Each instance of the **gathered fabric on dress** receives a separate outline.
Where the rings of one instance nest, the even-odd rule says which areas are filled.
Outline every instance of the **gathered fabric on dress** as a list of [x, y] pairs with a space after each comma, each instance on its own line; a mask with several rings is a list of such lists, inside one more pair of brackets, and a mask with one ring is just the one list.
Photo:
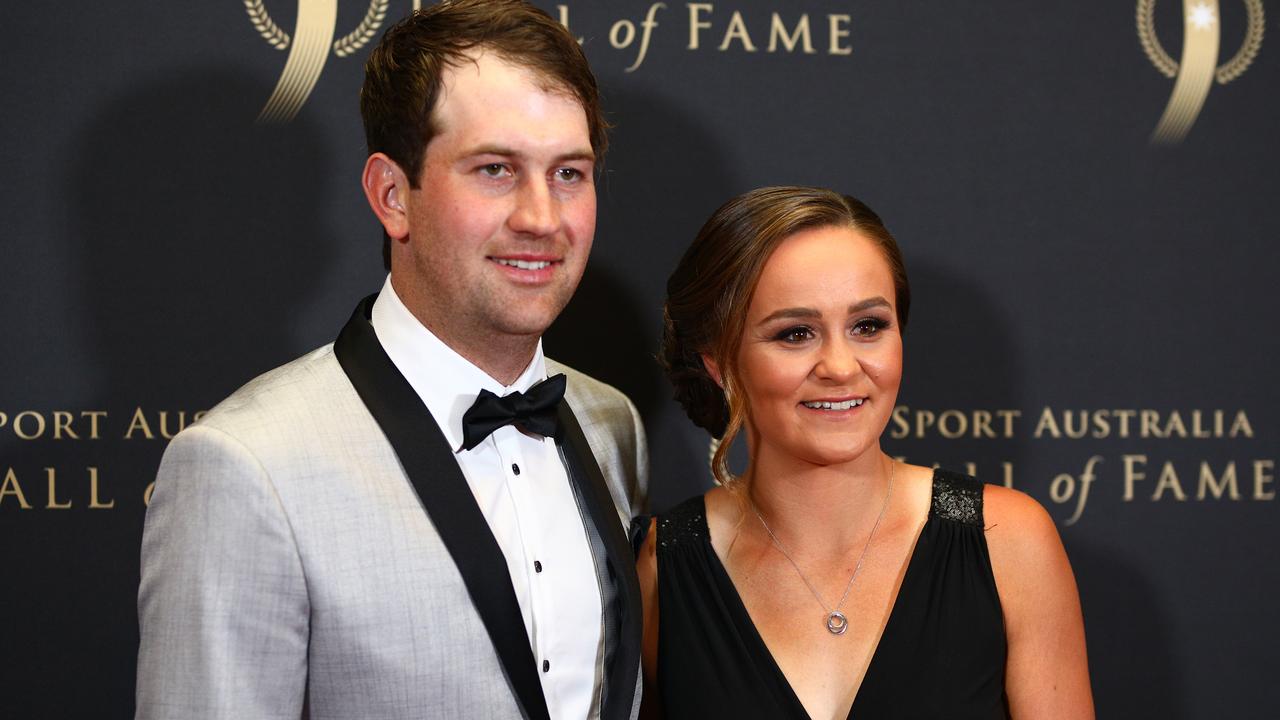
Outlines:
[[[1006, 645], [1002, 615], [985, 539], [982, 507], [983, 483], [964, 475], [937, 469], [934, 474], [931, 507], [912, 554], [891, 614], [848, 715], [855, 720], [895, 719], [1002, 720], [1008, 717], [1004, 688]], [[656, 532], [659, 604], [658, 690], [666, 719], [758, 718], [805, 719], [809, 717], [758, 632], [728, 574], [711, 545], [703, 496], [689, 499], [657, 519]], [[647, 518], [639, 520], [636, 527], [648, 528]]]

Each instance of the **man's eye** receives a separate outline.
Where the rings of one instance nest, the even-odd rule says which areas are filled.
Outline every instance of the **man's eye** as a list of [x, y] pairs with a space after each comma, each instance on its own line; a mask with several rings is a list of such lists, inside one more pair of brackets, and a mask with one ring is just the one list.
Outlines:
[[561, 168], [556, 171], [557, 178], [563, 182], [574, 182], [580, 179], [584, 175], [579, 170], [567, 167], [565, 168]]
[[808, 326], [797, 326], [782, 330], [775, 335], [775, 339], [782, 342], [792, 344], [797, 344], [808, 340], [813, 337], [813, 332]]
[[480, 168], [480, 172], [484, 175], [488, 177], [496, 178], [505, 176], [508, 172], [506, 166], [500, 163], [492, 163], [484, 165]]
[[855, 323], [852, 330], [853, 334], [863, 336], [871, 336], [888, 327], [888, 322], [878, 318], [864, 318]]

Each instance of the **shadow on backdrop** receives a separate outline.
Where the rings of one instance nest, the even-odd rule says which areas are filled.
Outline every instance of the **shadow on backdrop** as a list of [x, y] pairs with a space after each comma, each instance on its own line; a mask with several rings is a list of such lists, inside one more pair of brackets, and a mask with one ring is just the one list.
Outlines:
[[[902, 240], [912, 295], [910, 315], [904, 338], [904, 365], [902, 387], [896, 404], [908, 408], [909, 437], [898, 439], [891, 437], [897, 425], [892, 421], [881, 443], [886, 452], [907, 458], [912, 464], [937, 465], [965, 472], [971, 462], [977, 478], [989, 483], [1003, 484], [1005, 462], [1012, 465], [1015, 488], [1019, 485], [1019, 469], [1025, 466], [1028, 452], [1027, 439], [1020, 432], [1009, 438], [973, 439], [973, 415], [967, 415], [964, 437], [942, 438], [937, 417], [930, 427], [928, 417], [915, 414], [927, 410], [936, 416], [949, 409], [966, 408], [997, 409], [1022, 408], [1025, 396], [1018, 340], [1012, 336], [1006, 312], [993, 292], [952, 269], [942, 267], [913, 253], [908, 240]], [[925, 438], [915, 437], [923, 422]], [[892, 217], [885, 220], [892, 230]], [[993, 430], [999, 427], [999, 421], [993, 421]]]
[[[650, 445], [651, 469], [650, 507], [661, 510], [709, 487], [710, 478], [705, 459], [707, 434], [689, 423], [682, 409], [672, 400], [672, 390], [656, 360], [662, 327], [662, 308], [666, 279], [702, 224], [715, 208], [742, 190], [731, 176], [731, 167], [713, 129], [699, 125], [678, 102], [634, 85], [612, 87], [604, 101], [615, 126], [602, 178], [598, 181], [599, 213], [593, 256], [584, 280], [568, 307], [546, 335], [547, 354], [623, 390], [636, 404], [645, 422]], [[668, 182], [654, 183], [654, 177], [665, 178], [662, 168], [673, 168]]]
[[1162, 610], [1156, 591], [1137, 568], [1113, 554], [1093, 549], [1080, 533], [1066, 532], [1062, 523], [1074, 509], [1074, 503], [1058, 506], [1048, 501], [1044, 488], [1033, 484], [1031, 469], [1041, 461], [1032, 445], [1028, 403], [1037, 402], [1036, 389], [1027, 387], [1024, 346], [1033, 339], [1013, 336], [1011, 314], [1020, 312], [1015, 302], [951, 270], [912, 256], [908, 247], [907, 265], [912, 287], [912, 314], [906, 336], [904, 379], [899, 405], [939, 412], [948, 408], [1024, 409], [1020, 430], [1007, 439], [940, 438], [935, 428], [925, 439], [896, 440], [886, 437], [882, 445], [892, 453], [908, 455], [908, 461], [965, 470], [964, 463], [974, 463], [978, 478], [997, 485], [1003, 482], [1002, 462], [1012, 463], [1014, 487], [1035, 495], [1058, 524], [1076, 575], [1084, 611], [1092, 684], [1098, 718], [1155, 718], [1186, 719], [1185, 703], [1178, 689], [1184, 687], [1169, 640], [1169, 618]]
[[[96, 370], [95, 393], [83, 405], [109, 411], [101, 441], [28, 448], [59, 459], [60, 498], [74, 502], [73, 511], [25, 513], [14, 522], [31, 524], [24, 536], [35, 540], [8, 568], [25, 582], [9, 617], [23, 620], [11, 624], [6, 645], [23, 649], [23, 661], [5, 669], [20, 693], [6, 693], [6, 709], [11, 717], [132, 717], [137, 643], [136, 600], [144, 489], [153, 479], [165, 442], [157, 412], [169, 411], [168, 434], [178, 430], [177, 411], [204, 410], [257, 374], [300, 354], [290, 324], [314, 293], [313, 279], [328, 277], [335, 241], [315, 211], [331, 169], [322, 136], [304, 117], [284, 126], [254, 126], [253, 120], [270, 88], [226, 69], [190, 69], [113, 99], [87, 120], [72, 153], [71, 185], [63, 189], [76, 283], [62, 291], [78, 295], [80, 322], [65, 331], [83, 333]], [[85, 471], [96, 467], [102, 503], [114, 502], [111, 510], [88, 510]], [[145, 410], [149, 427], [124, 436], [136, 407]]]
[[1076, 572], [1083, 609], [1091, 680], [1097, 716], [1101, 718], [1160, 718], [1164, 720], [1190, 720], [1184, 690], [1188, 680], [1179, 666], [1179, 655], [1170, 638], [1171, 618], [1163, 609], [1169, 599], [1161, 597], [1152, 583], [1147, 580], [1142, 565], [1127, 562], [1113, 551], [1092, 547], [1085, 542], [1073, 538], [1065, 544]]
[[168, 84], [147, 88], [108, 107], [87, 131], [75, 174], [76, 232], [82, 265], [86, 330], [95, 340], [107, 394], [156, 402], [193, 401], [216, 402], [248, 379], [311, 348], [297, 347], [290, 329], [293, 320], [317, 292], [316, 279], [328, 277], [337, 240], [321, 222], [317, 209], [331, 168], [323, 137], [301, 117], [286, 125], [253, 125], [262, 91], [260, 84], [222, 69], [188, 71]]

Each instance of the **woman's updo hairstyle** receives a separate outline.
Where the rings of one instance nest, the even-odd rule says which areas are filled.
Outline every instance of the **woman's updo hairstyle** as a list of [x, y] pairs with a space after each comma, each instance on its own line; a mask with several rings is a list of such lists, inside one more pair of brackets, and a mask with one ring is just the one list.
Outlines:
[[[664, 331], [660, 359], [675, 390], [674, 396], [694, 423], [720, 440], [712, 461], [713, 474], [721, 485], [730, 485], [734, 479], [727, 466], [727, 452], [749, 413], [747, 398], [740, 393], [736, 361], [750, 302], [765, 262], [782, 241], [803, 230], [832, 226], [852, 228], [880, 247], [893, 277], [898, 326], [905, 330], [911, 298], [903, 260], [896, 242], [875, 212], [857, 199], [820, 188], [789, 186], [756, 189], [734, 198], [716, 210], [701, 229], [668, 280], [664, 316]], [[703, 353], [717, 361], [724, 389], [713, 380], [702, 360]]]

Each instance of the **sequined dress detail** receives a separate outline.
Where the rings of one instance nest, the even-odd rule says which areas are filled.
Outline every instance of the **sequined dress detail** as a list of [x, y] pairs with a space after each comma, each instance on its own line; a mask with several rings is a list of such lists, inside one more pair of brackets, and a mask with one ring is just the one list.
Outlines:
[[[915, 546], [887, 624], [848, 715], [859, 720], [902, 719], [986, 720], [1007, 718], [1003, 680], [1006, 651], [1003, 622], [984, 533], [982, 483], [965, 475], [939, 470], [934, 475], [930, 511]], [[731, 580], [711, 546], [703, 496], [691, 498], [657, 519], [659, 611], [658, 688], [666, 719], [760, 718], [805, 719], [809, 717], [761, 638]]]

